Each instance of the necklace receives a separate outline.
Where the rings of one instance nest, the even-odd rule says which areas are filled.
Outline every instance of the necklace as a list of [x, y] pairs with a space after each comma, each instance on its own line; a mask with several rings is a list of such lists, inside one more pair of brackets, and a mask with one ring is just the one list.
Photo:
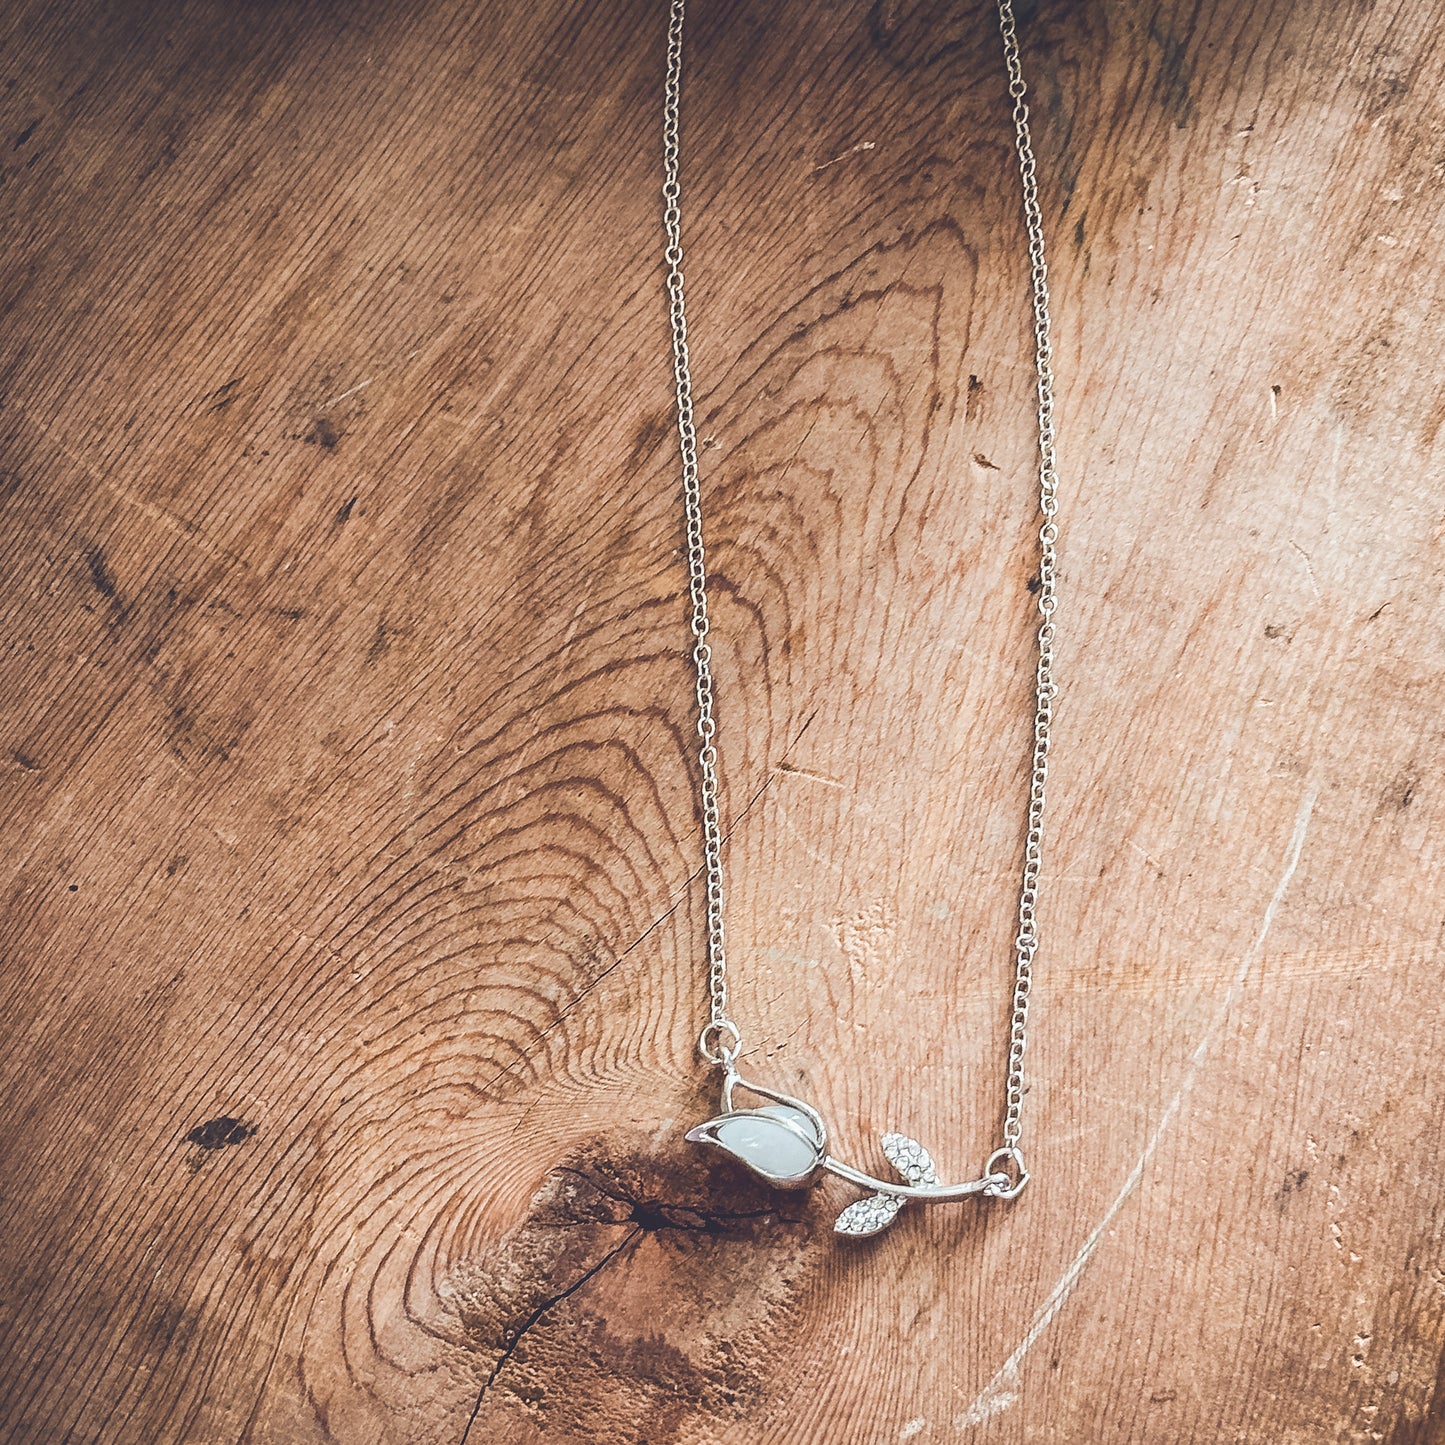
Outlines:
[[[682, 268], [680, 160], [680, 108], [685, 0], [671, 0], [664, 107], [664, 210], [666, 282], [671, 325], [697, 704], [699, 788], [706, 894], [706, 949], [709, 1009], [697, 1046], [703, 1059], [722, 1073], [720, 1114], [687, 1132], [686, 1139], [720, 1149], [778, 1188], [803, 1188], [830, 1172], [870, 1192], [841, 1212], [834, 1226], [840, 1235], [872, 1236], [891, 1224], [907, 1201], [944, 1202], [975, 1196], [1013, 1200], [1029, 1181], [1020, 1144], [1028, 1011], [1038, 936], [1036, 919], [1053, 702], [1057, 689], [1053, 679], [1056, 592], [1057, 491], [1050, 308], [1035, 164], [1012, 0], [997, 0], [1020, 176], [1030, 264], [1038, 415], [1039, 569], [1036, 601], [1038, 616], [1034, 725], [1019, 903], [1001, 1145], [990, 1155], [979, 1178], [954, 1185], [940, 1182], [933, 1160], [922, 1144], [900, 1133], [883, 1134], [880, 1147], [899, 1179], [881, 1179], [829, 1155], [825, 1122], [811, 1104], [744, 1078], [737, 1068], [743, 1037], [729, 1013], [716, 729], [702, 510]], [[765, 1102], [753, 1107], [734, 1107], [738, 1089]]]

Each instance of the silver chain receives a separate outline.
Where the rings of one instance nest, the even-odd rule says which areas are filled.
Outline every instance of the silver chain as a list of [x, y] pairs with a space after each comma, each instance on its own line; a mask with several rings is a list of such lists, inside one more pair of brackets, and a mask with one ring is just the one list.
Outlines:
[[1038, 462], [1039, 508], [1044, 520], [1039, 532], [1038, 626], [1034, 724], [1026, 839], [1020, 892], [1003, 1135], [1006, 1148], [1018, 1154], [1024, 1081], [1023, 1065], [1034, 959], [1038, 948], [1036, 909], [1041, 868], [1045, 797], [1054, 699], [1057, 691], [1053, 676], [1056, 604], [1057, 485], [1050, 302], [1035, 162], [1012, 0], [998, 0], [999, 19], [1013, 109], [1016, 150], [1021, 180], [1030, 265], [1035, 344], [1036, 391], [1038, 407]]
[[[1056, 606], [1057, 485], [1050, 303], [1034, 154], [1012, 0], [997, 0], [1021, 184], [1030, 263], [1038, 415], [1039, 565], [1036, 593], [1038, 613], [1035, 707], [1026, 834], [1018, 910], [1002, 1148], [995, 1153], [1023, 1171], [1020, 1146], [1025, 1054], [1033, 966], [1039, 942], [1036, 912], [1041, 868], [1046, 785], [1056, 684], [1053, 677]], [[685, 0], [670, 0], [664, 114], [664, 209], [666, 281], [672, 332], [699, 734], [700, 801], [704, 849], [709, 1015], [697, 1043], [705, 1060], [729, 1066], [741, 1050], [741, 1032], [728, 1014], [722, 849], [708, 609], [706, 560], [684, 293], [679, 140]]]
[[671, 323], [686, 526], [686, 540], [698, 717], [700, 782], [706, 900], [709, 1019], [699, 1039], [699, 1048], [710, 1062], [721, 1063], [737, 1054], [742, 1036], [728, 1015], [722, 853], [723, 840], [719, 814], [717, 764], [706, 580], [707, 575], [684, 293], [679, 166], [679, 124], [685, 0], [672, 0], [668, 37], [666, 89], [664, 109], [664, 222], [668, 243], [664, 254]]

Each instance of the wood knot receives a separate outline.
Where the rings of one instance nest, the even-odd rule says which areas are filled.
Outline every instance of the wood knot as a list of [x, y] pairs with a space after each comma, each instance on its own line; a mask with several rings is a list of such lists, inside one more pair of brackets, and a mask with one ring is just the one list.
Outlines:
[[777, 1194], [716, 1160], [601, 1140], [573, 1152], [550, 1172], [522, 1220], [491, 1257], [452, 1275], [452, 1293], [462, 1325], [482, 1361], [482, 1376], [464, 1440], [655, 1442], [679, 1437], [685, 1423], [735, 1427], [740, 1411], [764, 1397], [800, 1319], [799, 1296], [824, 1255], [809, 1196]]

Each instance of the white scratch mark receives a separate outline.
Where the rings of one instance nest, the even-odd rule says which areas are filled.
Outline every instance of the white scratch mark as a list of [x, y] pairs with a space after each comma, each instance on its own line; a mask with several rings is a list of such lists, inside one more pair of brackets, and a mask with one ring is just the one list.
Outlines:
[[1297, 543], [1291, 541], [1289, 545], [1295, 549], [1304, 561], [1311, 586], [1318, 601], [1323, 597], [1317, 582], [1310, 557]]
[[1259, 181], [1242, 170], [1242, 172], [1225, 185], [1230, 186], [1246, 185], [1249, 189], [1244, 202], [1245, 207], [1253, 207], [1256, 202], [1260, 188]]
[[1319, 789], [1312, 784], [1301, 799], [1282, 871], [1257, 930], [1209, 1024], [1190, 1057], [1183, 1080], [1111, 1204], [1040, 1307], [1022, 1339], [968, 1409], [953, 1419], [954, 1429], [964, 1429], [1016, 1403], [1018, 1398], [1019, 1368], [1026, 1355], [1063, 1306], [1110, 1224], [1133, 1192], [1191, 1088], [1223, 1022], [1259, 958], [1279, 908], [1298, 865]]
[[323, 403], [323, 409], [334, 405], [349, 396], [372, 384], [375, 378], [364, 381], [352, 387], [333, 398]]
[[841, 154], [828, 161], [814, 167], [815, 174], [836, 164], [850, 156], [863, 152], [871, 151], [876, 149], [876, 143], [871, 141], [864, 141], [856, 144]]
[[1019, 1398], [1017, 1387], [1019, 1378], [1016, 1364], [1007, 1364], [999, 1371], [966, 1411], [955, 1417], [953, 1424], [955, 1429], [959, 1430], [981, 1423], [1016, 1404]]
[[838, 780], [819, 773], [784, 762], [777, 765], [774, 772], [784, 776], [809, 781], [833, 788], [846, 790], [846, 785]]
[[925, 1429], [927, 1424], [926, 1417], [920, 1416], [905, 1423], [900, 1429], [898, 1439], [904, 1441], [912, 1438], [919, 1434]]

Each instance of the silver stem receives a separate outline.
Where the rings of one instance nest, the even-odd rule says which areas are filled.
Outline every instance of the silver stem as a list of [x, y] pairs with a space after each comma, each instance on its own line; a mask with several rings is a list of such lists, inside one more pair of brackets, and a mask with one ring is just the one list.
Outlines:
[[826, 1155], [820, 1164], [823, 1169], [862, 1187], [876, 1192], [904, 1198], [946, 1201], [963, 1198], [1001, 1188], [1007, 1188], [1010, 1183], [1009, 1176], [1002, 1174], [990, 1174], [979, 1180], [951, 1185], [912, 1186], [878, 1179]]

